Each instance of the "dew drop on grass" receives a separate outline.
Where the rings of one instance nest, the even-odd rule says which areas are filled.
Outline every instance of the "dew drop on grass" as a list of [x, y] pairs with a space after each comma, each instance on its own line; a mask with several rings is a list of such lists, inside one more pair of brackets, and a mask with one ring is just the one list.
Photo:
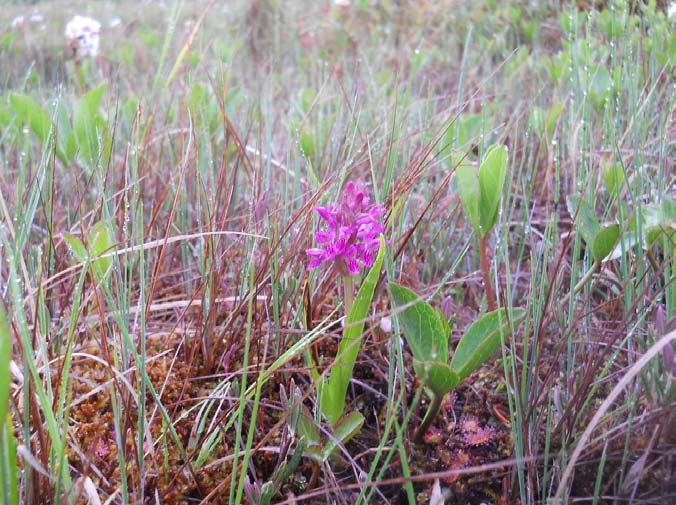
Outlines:
[[30, 131], [28, 126], [24, 126], [22, 132], [23, 130], [23, 133], [27, 135]]

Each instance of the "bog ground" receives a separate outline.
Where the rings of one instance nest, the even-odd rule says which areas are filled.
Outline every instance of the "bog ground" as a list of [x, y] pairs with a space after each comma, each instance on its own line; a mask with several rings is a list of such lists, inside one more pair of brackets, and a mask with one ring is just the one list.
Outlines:
[[664, 504], [676, 500], [676, 282], [676, 7], [661, 1], [404, 1], [400, 0], [94, 1], [3, 2], [0, 24], [0, 504], [298, 504]]

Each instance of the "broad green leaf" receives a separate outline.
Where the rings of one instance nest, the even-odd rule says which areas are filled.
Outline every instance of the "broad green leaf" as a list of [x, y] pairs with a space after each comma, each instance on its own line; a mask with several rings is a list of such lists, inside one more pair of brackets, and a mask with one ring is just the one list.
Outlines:
[[662, 208], [665, 219], [671, 223], [671, 225], [676, 225], [676, 201], [668, 197], [664, 197], [662, 201]]
[[311, 414], [307, 408], [303, 406], [301, 414], [298, 420], [297, 429], [301, 436], [306, 440], [306, 444], [308, 448], [313, 446], [317, 447], [321, 445], [321, 437], [319, 428], [314, 421]]
[[91, 90], [81, 97], [75, 109], [73, 124], [74, 136], [82, 157], [90, 169], [94, 169], [100, 157], [105, 162], [110, 141], [107, 126], [99, 111], [100, 106], [103, 95], [107, 86], [103, 84]]
[[407, 342], [415, 359], [421, 362], [448, 362], [448, 348], [447, 329], [440, 320], [436, 311], [414, 291], [392, 282], [389, 287], [394, 307], [398, 309], [403, 308], [397, 315]]
[[575, 226], [588, 246], [591, 247], [597, 235], [601, 229], [600, 225], [592, 209], [578, 196], [569, 196], [567, 202], [568, 212], [575, 221]]
[[478, 138], [480, 133], [481, 125], [483, 119], [481, 114], [463, 114], [456, 118], [454, 122], [449, 128], [445, 136], [445, 144], [459, 149], [468, 147], [468, 144]]
[[607, 68], [603, 65], [598, 65], [600, 66], [592, 67], [589, 71], [590, 79], [591, 79], [589, 91], [590, 97], [597, 108], [602, 108], [607, 98], [611, 97], [613, 92], [613, 81]]
[[10, 110], [8, 106], [6, 106], [4, 96], [0, 97], [0, 126], [4, 129], [8, 129], [15, 115], [10, 113]]
[[455, 175], [456, 181], [456, 188], [460, 196], [464, 211], [476, 234], [481, 234], [480, 219], [480, 191], [479, 180], [472, 166], [465, 164], [461, 164], [456, 169]]
[[32, 132], [36, 135], [42, 144], [46, 143], [53, 126], [52, 120], [47, 111], [43, 108], [31, 97], [23, 94], [14, 93], [9, 96], [9, 103], [11, 108], [21, 121], [29, 127]]
[[351, 378], [354, 365], [360, 348], [364, 325], [371, 303], [382, 266], [386, 246], [384, 236], [381, 235], [379, 251], [373, 265], [363, 282], [358, 292], [351, 309], [346, 319], [346, 325], [339, 346], [335, 362], [331, 370], [329, 380], [324, 384], [320, 397], [321, 409], [330, 424], [335, 425], [341, 417], [343, 413], [348, 384]]
[[88, 256], [87, 250], [84, 245], [80, 239], [68, 233], [63, 233], [64, 240], [65, 240], [68, 247], [75, 260], [82, 263], [86, 261]]
[[9, 398], [10, 384], [10, 372], [9, 367], [12, 354], [12, 339], [9, 324], [4, 304], [0, 299], [0, 427], [4, 425], [5, 418], [7, 414]]
[[91, 117], [98, 115], [102, 99], [108, 86], [104, 83], [92, 89], [80, 98], [75, 112], [76, 122], [81, 121], [87, 118], [83, 118], [82, 115], [87, 115]]
[[440, 307], [436, 307], [435, 310], [438, 319], [445, 332], [445, 336], [447, 340], [450, 338], [451, 332], [451, 326], [443, 311]]
[[102, 284], [111, 269], [113, 260], [112, 256], [100, 257], [112, 252], [115, 244], [113, 236], [108, 225], [103, 222], [97, 222], [89, 232], [88, 241], [89, 252], [92, 259], [92, 270], [97, 283]]
[[625, 180], [624, 176], [624, 172], [621, 165], [618, 163], [611, 163], [603, 172], [603, 177], [606, 187], [606, 188], [611, 195], [616, 195], [621, 188]]
[[486, 236], [494, 226], [497, 220], [498, 212], [504, 184], [506, 178], [508, 154], [506, 146], [493, 145], [487, 150], [479, 169], [480, 203], [480, 221], [482, 232], [482, 236]]
[[550, 107], [549, 112], [547, 119], [546, 130], [549, 137], [553, 135], [557, 125], [558, 120], [563, 110], [563, 102], [556, 102]]
[[[660, 205], [649, 205], [641, 208], [641, 217], [643, 221], [643, 230], [645, 237], [645, 244], [649, 247], [653, 245], [658, 238], [666, 234], [668, 242], [676, 233], [676, 201], [665, 197]], [[633, 223], [634, 229], [638, 228], [637, 223]]]
[[364, 423], [364, 418], [362, 414], [356, 411], [352, 411], [340, 419], [334, 426], [334, 436], [328, 439], [322, 451], [322, 456], [325, 461], [329, 459], [338, 447], [338, 443], [345, 444], [360, 431]]
[[315, 142], [314, 135], [306, 130], [303, 130], [300, 134], [300, 138], [299, 140], [301, 149], [304, 156], [311, 160], [314, 159], [315, 153]]
[[72, 137], [72, 129], [71, 112], [65, 100], [59, 99], [50, 102], [50, 106], [46, 109], [48, 113], [53, 120], [58, 139], [58, 149], [67, 156], [67, 147], [66, 140], [70, 137]]
[[611, 253], [605, 258], [609, 260], [614, 260], [618, 259], [622, 256], [623, 252], [626, 253], [632, 250], [636, 246], [641, 243], [641, 237], [637, 231], [627, 230], [622, 232], [621, 237], [622, 241], [618, 240]]
[[435, 361], [435, 362], [430, 361], [424, 362], [414, 360], [414, 369], [416, 373], [425, 386], [430, 389], [435, 396], [440, 397], [451, 391], [459, 384], [460, 380], [458, 375], [447, 363]]
[[66, 137], [63, 143], [64, 149], [64, 153], [68, 160], [73, 160], [77, 154], [78, 148], [78, 144], [74, 132], [70, 132], [72, 133]]
[[486, 314], [471, 325], [461, 339], [456, 349], [450, 365], [451, 369], [457, 373], [458, 381], [464, 380], [476, 369], [490, 358], [501, 345], [501, 332], [507, 333], [509, 329], [509, 320], [520, 320], [525, 314], [525, 310], [518, 308], [513, 309], [510, 317], [508, 319], [508, 311], [503, 308]]
[[620, 226], [617, 224], [613, 224], [602, 228], [597, 234], [592, 244], [592, 255], [596, 261], [602, 261], [612, 252], [620, 237]]
[[299, 91], [299, 100], [301, 109], [304, 114], [308, 113], [313, 102], [315, 100], [316, 94], [314, 90], [310, 88], [304, 88]]

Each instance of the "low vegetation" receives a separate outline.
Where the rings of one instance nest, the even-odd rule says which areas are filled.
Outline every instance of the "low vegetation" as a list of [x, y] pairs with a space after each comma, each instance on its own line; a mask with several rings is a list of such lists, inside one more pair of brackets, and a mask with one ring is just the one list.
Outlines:
[[0, 503], [224, 503], [408, 503], [413, 504], [666, 503], [674, 499], [676, 287], [676, 19], [663, 2], [377, 1], [81, 2], [11, 3], [0, 12]]

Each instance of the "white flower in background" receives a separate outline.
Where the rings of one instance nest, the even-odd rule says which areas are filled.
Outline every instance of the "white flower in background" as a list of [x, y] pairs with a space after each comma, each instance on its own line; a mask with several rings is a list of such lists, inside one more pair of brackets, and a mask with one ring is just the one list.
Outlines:
[[19, 15], [14, 18], [11, 23], [11, 28], [14, 29], [18, 29], [23, 27], [25, 23], [25, 17], [21, 15]]
[[30, 17], [30, 21], [33, 23], [42, 23], [44, 20], [44, 16], [40, 13], [38, 11], [34, 11]]
[[79, 60], [88, 56], [95, 57], [98, 52], [101, 23], [91, 18], [77, 15], [66, 26], [65, 34], [68, 45], [72, 52], [74, 57]]
[[676, 2], [673, 2], [669, 5], [668, 10], [668, 18], [676, 18]]
[[117, 17], [114, 17], [109, 20], [109, 27], [112, 28], [119, 26], [122, 22], [121, 18]]
[[336, 6], [345, 7], [350, 6], [351, 4], [351, 0], [333, 0], [333, 2]]

